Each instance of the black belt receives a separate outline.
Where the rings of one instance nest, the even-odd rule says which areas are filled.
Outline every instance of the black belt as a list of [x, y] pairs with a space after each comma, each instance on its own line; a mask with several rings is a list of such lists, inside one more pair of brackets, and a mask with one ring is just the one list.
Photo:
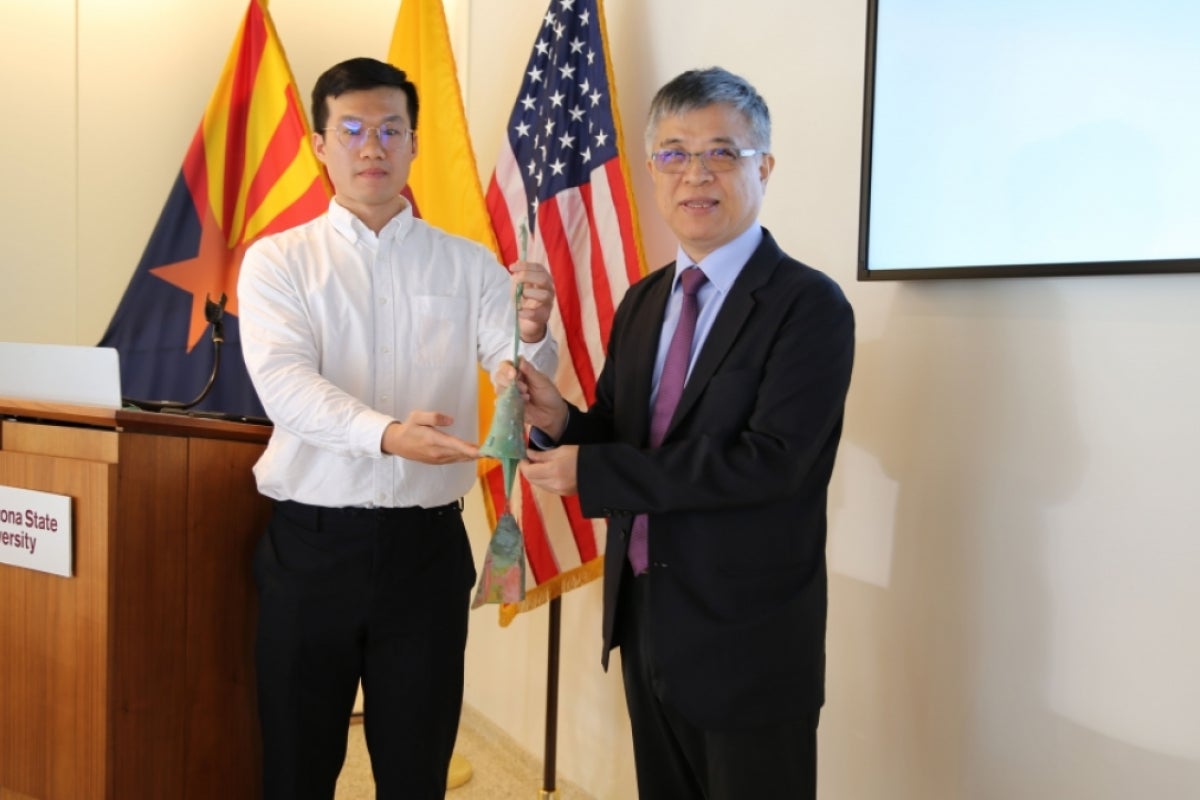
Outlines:
[[319, 530], [323, 525], [362, 524], [369, 521], [390, 522], [398, 522], [407, 519], [412, 520], [442, 516], [446, 514], [460, 514], [464, 508], [463, 500], [460, 499], [444, 505], [430, 508], [416, 506], [387, 508], [383, 507], [370, 508], [362, 507], [328, 507], [311, 505], [289, 500], [276, 500], [275, 507], [277, 512], [294, 521]]

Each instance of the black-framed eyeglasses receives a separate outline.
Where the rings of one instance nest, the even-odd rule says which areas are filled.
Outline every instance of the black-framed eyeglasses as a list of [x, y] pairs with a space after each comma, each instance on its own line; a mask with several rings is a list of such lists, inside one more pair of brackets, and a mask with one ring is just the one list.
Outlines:
[[372, 131], [374, 132], [382, 149], [387, 152], [392, 152], [398, 149], [404, 142], [412, 139], [415, 133], [413, 130], [393, 125], [386, 124], [378, 127], [367, 127], [355, 122], [344, 122], [334, 127], [324, 129], [324, 132], [334, 132], [340, 144], [344, 147], [351, 150], [358, 150], [365, 146]]
[[758, 149], [746, 148], [719, 147], [697, 152], [689, 152], [678, 149], [664, 149], [653, 152], [650, 157], [656, 168], [662, 173], [673, 174], [685, 172], [693, 158], [698, 159], [701, 165], [709, 172], [723, 172], [733, 170], [740, 160], [760, 153]]

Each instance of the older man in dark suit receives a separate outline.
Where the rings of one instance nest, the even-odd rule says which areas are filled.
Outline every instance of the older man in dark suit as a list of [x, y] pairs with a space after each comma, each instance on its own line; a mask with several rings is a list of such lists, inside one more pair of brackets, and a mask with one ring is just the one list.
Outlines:
[[604, 594], [604, 665], [612, 647], [620, 647], [641, 798], [666, 799], [814, 798], [816, 783], [816, 731], [823, 699], [827, 583], [825, 557], [827, 489], [838, 445], [854, 352], [854, 315], [841, 290], [829, 277], [787, 256], [757, 220], [773, 164], [768, 106], [749, 83], [721, 68], [685, 72], [661, 88], [652, 103], [646, 137], [658, 208], [680, 243], [676, 261], [630, 287], [616, 314], [594, 405], [585, 412], [567, 405], [548, 378], [522, 362], [520, 376], [536, 445], [521, 470], [532, 484], [559, 494], [577, 493], [585, 515], [609, 517]]

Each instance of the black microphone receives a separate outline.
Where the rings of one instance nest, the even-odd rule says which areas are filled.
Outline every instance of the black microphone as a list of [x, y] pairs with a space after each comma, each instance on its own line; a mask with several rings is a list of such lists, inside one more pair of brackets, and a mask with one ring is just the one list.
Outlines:
[[223, 292], [218, 302], [213, 302], [211, 298], [206, 292], [205, 313], [206, 320], [213, 326], [212, 339], [215, 345], [224, 344], [223, 323], [223, 316], [227, 298], [226, 294]]
[[223, 317], [227, 296], [224, 292], [215, 303], [206, 292], [205, 317], [212, 327], [211, 340], [213, 344], [213, 366], [205, 385], [197, 397], [187, 402], [164, 400], [153, 401], [122, 398], [124, 404], [148, 411], [183, 411], [190, 409], [204, 400], [209, 394], [215, 382], [221, 362], [221, 346], [224, 342]]

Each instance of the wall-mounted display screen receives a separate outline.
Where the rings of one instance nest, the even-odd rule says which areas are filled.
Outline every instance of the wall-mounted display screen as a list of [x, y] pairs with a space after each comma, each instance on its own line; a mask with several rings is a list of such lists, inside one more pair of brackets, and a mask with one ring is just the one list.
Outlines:
[[869, 0], [858, 274], [859, 280], [1200, 271], [1200, 3], [1193, 0], [1011, 0], [963, 3], [958, 0]]

